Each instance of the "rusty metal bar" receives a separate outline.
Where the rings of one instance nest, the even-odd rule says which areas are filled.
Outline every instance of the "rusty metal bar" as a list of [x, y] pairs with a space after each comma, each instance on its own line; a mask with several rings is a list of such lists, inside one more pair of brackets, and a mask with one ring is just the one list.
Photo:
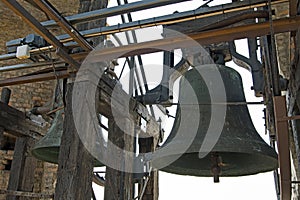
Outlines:
[[11, 54], [6, 54], [0, 55], [0, 61], [5, 60], [16, 58], [16, 53], [9, 53]]
[[11, 78], [3, 80], [0, 81], [0, 87], [22, 84], [43, 81], [53, 80], [57, 78], [61, 79], [63, 78], [67, 78], [69, 77], [69, 73], [66, 69], [65, 71], [57, 71], [56, 73], [52, 72], [48, 73], [40, 74], [26, 76], [18, 77]]
[[[249, 37], [253, 37], [270, 34], [270, 28], [268, 22], [261, 22], [263, 23], [252, 24], [221, 29], [208, 31], [195, 34], [189, 35], [189, 37], [176, 37], [163, 39], [135, 44], [128, 45], [100, 50], [96, 52], [91, 58], [95, 60], [111, 60], [112, 58], [125, 57], [150, 53], [158, 52], [162, 49], [172, 49], [188, 47], [190, 44], [191, 38], [198, 41], [201, 45], [216, 43]], [[277, 33], [295, 30], [297, 29], [300, 22], [300, 15], [295, 17], [286, 18], [275, 20], [273, 21], [274, 33]], [[37, 78], [36, 74], [31, 80], [31, 76], [8, 79], [0, 81], [0, 87], [19, 84], [37, 82], [37, 81], [50, 80], [54, 79], [54, 73], [48, 75], [44, 74]], [[75, 59], [83, 59], [88, 55], [85, 53], [84, 53], [70, 55]], [[67, 78], [67, 73], [62, 76]]]
[[84, 49], [88, 51], [89, 51], [93, 50], [93, 46], [81, 35], [79, 31], [77, 31], [75, 27], [74, 27], [61, 15], [59, 13], [56, 9], [51, 3], [46, 0], [34, 0], [35, 3], [49, 16], [56, 21], [59, 26], [67, 33]]
[[26, 10], [16, 1], [14, 0], [3, 0], [2, 2], [6, 5], [19, 16], [28, 24], [35, 31], [51, 44], [57, 48], [61, 50], [59, 51], [62, 52], [59, 56], [60, 56], [68, 63], [73, 66], [77, 68], [81, 65], [71, 57], [68, 55], [67, 50], [63, 44], [54, 36], [44, 27]]
[[47, 62], [49, 61], [44, 62], [30, 63], [25, 63], [13, 65], [0, 67], [0, 72], [2, 72], [18, 70], [31, 68], [40, 67], [52, 65], [62, 64], [66, 62], [58, 60], [57, 60], [52, 61], [54, 62]]
[[[102, 18], [114, 16], [127, 13], [138, 11], [171, 4], [187, 1], [190, 0], [162, 0], [158, 1], [152, 0], [144, 0], [140, 1], [109, 8], [82, 13], [71, 16], [65, 18], [72, 24], [90, 21]], [[229, 4], [225, 4], [212, 7], [204, 9], [200, 9], [193, 11], [188, 11], [183, 13], [190, 12], [192, 16], [196, 14], [201, 15], [205, 17], [208, 15], [213, 16], [213, 12], [226, 13], [232, 10], [240, 11], [242, 10], [251, 9], [257, 7], [261, 7], [266, 5], [266, 0], [244, 0], [246, 1], [241, 1]], [[54, 27], [58, 25], [52, 20], [48, 21], [42, 22], [42, 25], [46, 27]], [[273, 0], [272, 3], [275, 4], [284, 2], [288, 2], [288, 0]], [[171, 14], [175, 16], [179, 14], [180, 16], [180, 13], [176, 14]]]
[[[92, 56], [88, 57], [92, 63], [100, 60], [110, 60], [114, 58], [130, 56], [156, 52], [161, 51], [161, 49], [169, 50], [189, 47], [195, 43], [191, 41], [191, 39], [195, 40], [202, 45], [204, 45], [245, 38], [261, 36], [270, 34], [270, 29], [269, 22], [263, 22], [259, 23], [220, 29], [202, 32], [194, 34], [188, 35], [190, 37], [175, 37], [162, 39], [123, 46], [112, 48], [103, 49], [94, 51]], [[279, 19], [273, 21], [273, 25], [274, 33], [277, 33], [295, 30], [297, 29], [300, 23], [300, 16], [295, 16], [297, 17]]]
[[[248, 4], [241, 7], [233, 7], [228, 7], [217, 6], [209, 8], [206, 12], [206, 9], [198, 9], [181, 13], [177, 13], [148, 19], [135, 21], [123, 24], [114, 25], [110, 26], [87, 30], [81, 32], [86, 38], [99, 36], [117, 33], [127, 31], [150, 27], [162, 25], [167, 25], [176, 23], [189, 21], [199, 19], [203, 19], [209, 17], [240, 11], [252, 10], [258, 7], [266, 6], [267, 4], [266, 2], [262, 3], [263, 2], [256, 4]], [[66, 35], [61, 35], [60, 38], [61, 42], [66, 42], [73, 41]], [[275, 4], [287, 2], [287, 0], [279, 0], [275, 1], [272, 1], [272, 5]], [[242, 3], [245, 1], [241, 2]]]
[[[186, 1], [192, 1], [190, 0], [145, 0], [141, 1], [135, 2], [130, 3], [130, 4], [101, 9], [78, 14], [66, 17], [66, 21], [67, 20], [72, 24], [80, 23], [109, 17], [127, 13], [139, 11], [146, 9], [149, 9], [157, 7], [162, 6], [178, 3]], [[42, 22], [42, 25], [46, 27], [54, 27], [58, 25], [53, 20], [49, 20], [49, 21]]]
[[280, 172], [280, 196], [281, 200], [290, 200], [291, 198], [291, 164], [290, 157], [289, 142], [288, 121], [284, 120], [280, 122], [280, 119], [285, 118], [287, 115], [286, 101], [285, 96], [275, 96], [274, 98], [273, 96], [274, 109], [275, 121], [278, 152], [278, 156]]
[[299, 120], [300, 119], [300, 115], [295, 115], [297, 116], [290, 116], [284, 117], [280, 119], [277, 120], [281, 122], [282, 121], [295, 120]]

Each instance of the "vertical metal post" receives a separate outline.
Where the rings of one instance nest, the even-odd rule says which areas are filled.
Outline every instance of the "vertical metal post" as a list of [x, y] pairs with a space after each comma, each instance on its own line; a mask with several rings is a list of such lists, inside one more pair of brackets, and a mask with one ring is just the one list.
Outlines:
[[280, 196], [281, 200], [290, 200], [291, 198], [291, 164], [289, 146], [289, 141], [288, 122], [286, 118], [287, 114], [286, 101], [285, 96], [276, 96], [273, 98], [274, 106], [274, 111], [275, 119], [276, 131], [277, 143], [278, 151], [278, 155], [280, 171]]

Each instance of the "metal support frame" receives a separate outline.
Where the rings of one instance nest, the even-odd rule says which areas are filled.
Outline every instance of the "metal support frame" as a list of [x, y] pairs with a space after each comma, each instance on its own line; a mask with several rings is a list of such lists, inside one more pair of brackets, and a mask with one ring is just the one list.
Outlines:
[[[180, 22], [188, 21], [192, 20], [201, 19], [208, 17], [220, 15], [224, 13], [230, 13], [239, 11], [243, 11], [250, 10], [254, 8], [266, 6], [267, 4], [265, 1], [261, 0], [255, 2], [249, 1], [236, 2], [232, 4], [211, 7], [203, 9], [199, 9], [178, 13], [148, 19], [135, 21], [121, 24], [98, 28], [87, 30], [79, 32], [86, 38], [94, 37], [98, 36], [111, 34], [120, 32], [132, 30], [149, 27], [163, 25], [172, 24]], [[57, 36], [57, 39], [64, 43], [72, 41], [72, 38], [67, 34]], [[7, 42], [7, 47], [17, 45], [19, 45], [21, 39], [18, 39]], [[271, 2], [274, 4], [283, 3], [289, 0], [276, 0]]]
[[[122, 5], [114, 7], [101, 9], [102, 10], [96, 10], [88, 12], [82, 13], [67, 17], [65, 18], [72, 24], [86, 22], [102, 18], [105, 18], [122, 14], [139, 11], [146, 9], [154, 8], [156, 7], [168, 5], [182, 2], [187, 1], [192, 1], [190, 0], [142, 0], [144, 1], [140, 1]], [[58, 25], [53, 20], [49, 20], [49, 21], [42, 22], [42, 25], [46, 27], [54, 27]]]
[[[270, 34], [269, 26], [269, 22], [262, 22], [260, 23], [251, 24], [239, 26], [220, 29], [207, 31], [189, 35], [192, 39], [196, 40], [203, 45], [220, 42], [227, 41], [231, 41], [236, 39], [240, 39], [250, 37], [255, 37]], [[121, 47], [117, 47], [116, 49], [126, 48], [126, 49], [130, 48], [131, 54], [125, 54], [124, 57], [132, 55], [138, 55], [147, 53], [151, 53], [159, 51], [158, 49], [165, 46], [170, 49], [175, 48], [177, 48], [181, 45], [185, 45], [186, 41], [181, 42], [182, 38], [167, 38], [169, 39], [155, 40], [157, 41], [144, 42], [137, 44], [133, 44]], [[300, 16], [295, 16], [297, 17], [292, 17], [275, 20], [273, 22], [274, 33], [284, 32], [297, 30], [298, 25], [300, 22]], [[75, 54], [72, 56], [77, 58], [75, 59], [83, 59], [86, 55], [85, 53], [81, 53], [77, 55]], [[38, 52], [43, 52], [43, 49], [46, 51], [50, 51], [48, 47], [42, 49], [38, 49]], [[1, 56], [10, 58], [14, 55]], [[113, 49], [107, 49], [103, 51], [110, 51]], [[158, 44], [163, 42], [161, 41], [165, 41], [164, 44]], [[36, 49], [31, 51], [36, 52]], [[88, 35], [84, 35], [85, 37]]]
[[56, 21], [59, 26], [75, 40], [79, 45], [81, 47], [87, 51], [90, 51], [94, 49], [92, 45], [81, 35], [79, 31], [78, 31], [61, 15], [59, 13], [56, 9], [51, 3], [46, 0], [34, 0], [35, 3], [49, 16]]
[[280, 199], [283, 200], [290, 200], [291, 198], [291, 164], [289, 146], [289, 141], [288, 122], [287, 120], [283, 120], [281, 119], [286, 119], [287, 112], [285, 96], [275, 96], [274, 98], [273, 96], [274, 108], [275, 121], [276, 129], [276, 133], [278, 150], [280, 177], [279, 175], [280, 181]]
[[234, 58], [235, 63], [240, 66], [244, 67], [250, 71], [251, 71], [253, 83], [253, 90], [255, 91], [255, 95], [258, 96], [262, 96], [264, 84], [263, 72], [263, 68], [262, 64], [258, 61], [257, 56], [257, 43], [256, 38], [248, 38], [248, 42], [249, 58], [246, 57], [238, 53], [237, 52], [233, 41], [229, 43], [230, 51], [230, 52]]
[[[82, 35], [87, 38], [111, 34], [116, 33], [144, 28], [162, 25], [166, 25], [171, 24], [193, 20], [199, 19], [203, 19], [207, 17], [215, 16], [220, 15], [224, 13], [231, 13], [239, 11], [244, 11], [251, 10], [254, 8], [262, 7], [268, 4], [264, 1], [259, 0], [255, 3], [248, 1], [237, 2], [232, 4], [226, 5], [216, 6], [203, 9], [199, 9], [178, 13], [157, 17], [141, 20], [115, 25], [93, 29], [86, 30], [81, 32]], [[58, 38], [62, 42], [69, 42], [73, 40], [67, 35], [63, 35]], [[271, 3], [276, 4], [286, 2], [288, 0], [276, 0]]]
[[81, 65], [71, 57], [68, 53], [68, 51], [64, 45], [54, 36], [37, 20], [15, 0], [3, 0], [2, 2], [5, 4], [28, 24], [32, 27], [34, 31], [35, 31], [51, 44], [56, 47], [58, 51], [57, 52], [65, 61], [74, 67], [77, 68]]
[[[126, 45], [118, 47], [110, 48], [105, 49], [97, 51], [91, 58], [94, 62], [106, 60], [110, 60], [112, 58], [116, 58], [116, 55], [123, 57], [126, 57], [134, 55], [139, 55], [148, 53], [152, 53], [160, 51], [159, 49], [167, 49], [171, 50], [179, 47], [182, 48], [187, 47], [191, 45], [186, 37], [172, 37], [168, 38], [134, 44]], [[266, 35], [270, 33], [269, 22], [260, 22], [262, 23], [251, 24], [220, 29], [202, 32], [194, 34], [188, 35], [191, 39], [193, 39], [197, 41], [203, 45], [221, 42], [250, 37], [254, 37]], [[53, 73], [48, 73], [50, 74], [35, 75], [31, 78], [30, 76], [14, 78], [4, 80], [0, 81], [0, 87], [11, 85], [26, 83], [29, 83], [46, 80], [53, 80], [55, 77]], [[290, 31], [297, 30], [298, 26], [300, 22], [300, 16], [286, 18], [275, 20], [273, 22], [274, 33], [277, 33]], [[83, 59], [86, 55], [84, 52], [79, 54], [73, 54], [72, 56], [77, 59]], [[58, 75], [59, 78], [64, 77], [68, 77], [67, 72], [60, 71]]]
[[13, 65], [0, 67], [0, 72], [12, 71], [17, 70], [33, 68], [38, 67], [42, 67], [52, 65], [64, 64], [66, 62], [62, 61], [56, 61], [56, 60], [52, 62], [44, 62], [30, 63], [26, 63]]

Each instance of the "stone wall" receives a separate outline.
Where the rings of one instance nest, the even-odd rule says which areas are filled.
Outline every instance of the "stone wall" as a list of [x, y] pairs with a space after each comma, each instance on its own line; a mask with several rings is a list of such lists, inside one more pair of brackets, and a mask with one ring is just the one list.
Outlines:
[[[22, 111], [28, 111], [35, 106], [41, 106], [51, 100], [55, 85], [55, 81], [46, 81], [42, 82], [18, 85], [9, 87], [12, 91], [12, 93], [9, 105]], [[0, 14], [1, 18], [0, 23], [0, 54], [6, 54], [6, 42], [18, 38], [23, 38], [27, 35], [34, 32], [31, 28], [16, 15], [0, 1]], [[38, 166], [35, 172], [35, 180], [33, 192], [54, 192], [56, 179], [57, 165], [39, 161]], [[7, 189], [7, 184], [8, 184], [10, 164], [13, 156], [13, 150], [0, 150], [0, 189]], [[65, 16], [77, 13], [79, 4], [79, 0], [50, 0], [51, 3]], [[19, 2], [34, 16], [41, 21], [47, 20], [47, 16], [39, 10], [23, 0], [17, 2]], [[0, 80], [8, 78], [20, 76], [29, 73], [42, 69], [43, 68], [33, 68], [35, 69], [13, 71], [9, 72], [0, 73]], [[21, 62], [15, 58], [14, 60], [5, 61], [0, 62], [0, 67]], [[63, 33], [61, 30], [55, 29], [50, 30], [55, 34], [59, 34]], [[0, 195], [0, 200], [5, 200], [5, 195]]]

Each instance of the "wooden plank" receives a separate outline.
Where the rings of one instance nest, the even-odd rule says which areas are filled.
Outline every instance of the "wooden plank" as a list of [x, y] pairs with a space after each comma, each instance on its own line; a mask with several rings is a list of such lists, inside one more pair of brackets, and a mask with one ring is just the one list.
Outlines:
[[297, 14], [297, 9], [298, 11], [297, 6], [297, 0], [289, 0], [289, 15], [292, 16], [296, 16]]
[[[11, 167], [9, 180], [8, 187], [7, 189], [10, 190], [17, 191], [19, 188], [21, 184], [23, 176], [22, 169], [25, 163], [25, 158], [26, 146], [27, 138], [23, 137], [16, 139], [13, 159]], [[7, 195], [7, 196], [6, 200], [13, 200], [17, 198], [14, 196]]]
[[280, 199], [283, 200], [290, 200], [291, 198], [291, 162], [290, 158], [289, 141], [289, 136], [288, 121], [286, 120], [280, 120], [287, 116], [287, 114], [286, 101], [285, 96], [275, 96], [274, 98], [273, 96], [274, 108], [275, 121], [276, 131], [277, 144], [278, 150], [278, 155], [280, 175]]
[[63, 134], [61, 140], [60, 150], [59, 154], [58, 163], [57, 183], [54, 198], [56, 200], [64, 200], [75, 199], [90, 200], [92, 197], [92, 187], [93, 167], [94, 161], [92, 157], [87, 150], [86, 150], [79, 137], [75, 126], [72, 111], [72, 92], [74, 83], [68, 83], [67, 86], [66, 102], [64, 123]]
[[[157, 170], [150, 172], [150, 176], [144, 193], [142, 197], [142, 200], [158, 200], [159, 189], [159, 185], [158, 178], [159, 177], [158, 170]], [[139, 144], [140, 152], [143, 153], [151, 152], [155, 151], [157, 144], [157, 142], [158, 140], [152, 137], [150, 138], [140, 138], [139, 140]], [[142, 188], [139, 188], [139, 195], [141, 192]]]
[[46, 127], [43, 128], [30, 120], [26, 118], [25, 113], [22, 112], [12, 107], [7, 105], [4, 103], [0, 102], [0, 127], [3, 127], [5, 131], [9, 133], [18, 137], [21, 136], [28, 136], [37, 139], [41, 138], [47, 130]]
[[4, 128], [2, 127], [0, 127], [0, 150], [4, 149], [4, 148], [6, 144], [6, 139], [4, 135]]
[[[118, 200], [133, 199], [133, 173], [126, 173], [133, 170], [133, 156], [129, 152], [134, 152], [134, 138], [132, 134], [134, 133], [134, 121], [126, 117], [122, 117], [120, 114], [120, 118], [109, 119], [109, 129], [108, 140], [112, 143], [108, 143], [107, 150], [107, 154], [110, 159], [110, 166], [112, 167], [106, 166], [106, 176], [104, 200]], [[123, 128], [124, 126], [126, 130], [123, 130], [117, 126], [121, 123]], [[114, 147], [116, 146], [120, 148], [117, 151]], [[117, 120], [118, 124], [114, 121]]]
[[50, 194], [44, 193], [38, 193], [28, 192], [20, 191], [6, 190], [0, 189], [0, 194], [5, 194], [13, 196], [32, 197], [30, 198], [53, 198], [54, 195], [49, 193]]
[[4, 104], [8, 104], [10, 99], [11, 94], [11, 90], [8, 88], [3, 88], [1, 94], [1, 102], [6, 103]]
[[[11, 90], [8, 88], [3, 88], [1, 94], [1, 99], [0, 101], [5, 104], [8, 104], [10, 99], [11, 94]], [[4, 128], [2, 127], [0, 127], [0, 150], [5, 148], [6, 144], [6, 137], [4, 135]]]
[[[34, 174], [37, 163], [37, 160], [31, 156], [29, 156], [29, 152], [35, 141], [31, 138], [27, 137], [20, 137], [16, 140], [13, 159], [10, 174], [8, 185], [8, 190], [16, 191], [20, 190], [21, 191], [32, 192], [34, 183]], [[6, 200], [9, 200], [24, 199], [20, 197], [20, 198], [15, 195], [7, 195]]]

